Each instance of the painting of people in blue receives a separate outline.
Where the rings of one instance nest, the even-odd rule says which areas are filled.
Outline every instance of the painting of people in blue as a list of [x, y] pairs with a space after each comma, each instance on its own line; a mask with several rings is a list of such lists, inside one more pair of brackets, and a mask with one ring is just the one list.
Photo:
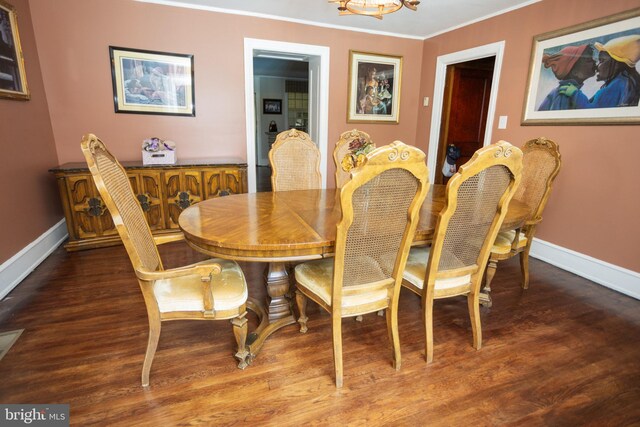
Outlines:
[[595, 46], [599, 53], [597, 72], [597, 80], [605, 82], [589, 101], [589, 108], [606, 108], [615, 107], [638, 106], [640, 99], [640, 77], [636, 65], [640, 59], [640, 35], [631, 35], [613, 39], [603, 44], [596, 41]]
[[585, 80], [595, 75], [596, 71], [596, 64], [593, 58], [594, 50], [592, 46], [588, 45], [580, 45], [576, 46], [568, 46], [553, 54], [544, 54], [542, 60], [544, 68], [550, 68], [558, 81], [558, 86], [547, 95], [538, 108], [539, 111], [560, 110], [582, 108], [589, 103], [587, 96], [580, 90]]
[[638, 106], [640, 101], [640, 29], [639, 29], [579, 41], [571, 44], [556, 46], [544, 50], [541, 61], [540, 80], [537, 93], [536, 111], [593, 109]]

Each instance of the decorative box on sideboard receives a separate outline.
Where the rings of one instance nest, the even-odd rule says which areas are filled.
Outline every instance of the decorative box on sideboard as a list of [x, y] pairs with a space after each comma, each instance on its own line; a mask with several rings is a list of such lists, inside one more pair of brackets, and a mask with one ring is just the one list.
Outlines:
[[[121, 162], [127, 172], [131, 184], [154, 235], [179, 234], [178, 217], [182, 211], [191, 205], [206, 199], [247, 192], [247, 164], [236, 158], [207, 158], [195, 160], [178, 160], [174, 165], [143, 165], [140, 161]], [[56, 176], [70, 239], [64, 247], [69, 251], [117, 245], [122, 243], [109, 213], [100, 196], [86, 163], [67, 163], [50, 170]]]

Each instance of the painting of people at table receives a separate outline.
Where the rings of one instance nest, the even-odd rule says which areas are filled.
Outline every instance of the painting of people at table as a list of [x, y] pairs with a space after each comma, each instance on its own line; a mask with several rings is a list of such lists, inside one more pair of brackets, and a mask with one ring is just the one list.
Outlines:
[[130, 104], [149, 104], [184, 107], [186, 103], [185, 87], [176, 76], [185, 75], [185, 70], [176, 70], [176, 68], [184, 68], [173, 64], [165, 63], [154, 61], [138, 60], [126, 58], [122, 60], [122, 66], [124, 78], [124, 85], [125, 103]]
[[623, 107], [638, 107], [640, 100], [640, 29], [637, 29], [586, 40], [568, 45], [556, 46], [545, 50], [542, 56], [540, 80], [537, 96], [537, 111], [610, 108]]
[[394, 69], [393, 65], [381, 64], [365, 62], [360, 62], [358, 66], [357, 83], [358, 81], [356, 112], [360, 114], [387, 115], [392, 115]]

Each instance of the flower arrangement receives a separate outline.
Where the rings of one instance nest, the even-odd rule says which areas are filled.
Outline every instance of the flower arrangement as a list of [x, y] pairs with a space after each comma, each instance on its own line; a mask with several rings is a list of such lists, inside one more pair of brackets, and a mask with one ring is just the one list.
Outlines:
[[152, 137], [144, 140], [143, 139], [142, 148], [143, 151], [152, 152], [164, 151], [165, 150], [171, 151], [175, 151], [175, 144], [173, 141], [165, 140], [156, 137]]
[[361, 166], [365, 160], [366, 154], [370, 152], [376, 147], [371, 141], [367, 141], [361, 138], [355, 138], [349, 145], [349, 152], [344, 157], [341, 162], [342, 169], [346, 172], [350, 172], [355, 167]]

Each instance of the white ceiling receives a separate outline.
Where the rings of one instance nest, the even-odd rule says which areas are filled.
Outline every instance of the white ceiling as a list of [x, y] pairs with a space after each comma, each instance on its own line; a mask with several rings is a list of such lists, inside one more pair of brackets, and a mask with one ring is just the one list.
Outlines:
[[136, 1], [220, 12], [247, 15], [296, 22], [333, 28], [339, 28], [378, 34], [386, 34], [409, 38], [424, 39], [519, 8], [524, 7], [543, 0], [422, 0], [416, 12], [403, 7], [400, 11], [384, 16], [383, 20], [362, 16], [338, 16], [337, 4], [322, 0], [138, 0]]

